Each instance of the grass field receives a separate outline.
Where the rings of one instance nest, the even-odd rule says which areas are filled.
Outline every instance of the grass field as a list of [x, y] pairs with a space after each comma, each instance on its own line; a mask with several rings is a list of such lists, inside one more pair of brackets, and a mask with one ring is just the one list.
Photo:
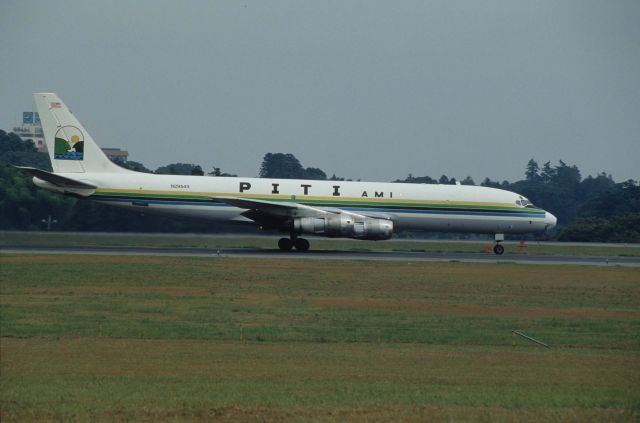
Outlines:
[[[89, 420], [207, 421], [213, 419], [232, 421], [379, 421], [472, 420], [497, 421], [575, 421], [596, 420], [637, 421], [640, 416], [640, 269], [500, 264], [374, 262], [91, 256], [17, 256], [0, 255], [0, 421]], [[548, 350], [511, 334], [514, 328], [552, 345]]]
[[[277, 236], [251, 236], [243, 235], [225, 236], [186, 234], [138, 234], [88, 233], [0, 232], [0, 246], [57, 246], [66, 247], [105, 246], [120, 247], [127, 246], [150, 247], [182, 247], [215, 249], [234, 248], [252, 248], [277, 249]], [[492, 254], [491, 249], [487, 253], [486, 246], [492, 246], [492, 240], [472, 242], [431, 241], [394, 238], [388, 241], [366, 241], [341, 239], [313, 238], [312, 243], [312, 250], [350, 251], [396, 251]], [[575, 245], [547, 244], [528, 241], [522, 249], [516, 243], [507, 243], [504, 248], [508, 254], [587, 256], [640, 256], [640, 248], [636, 245], [627, 246]]]

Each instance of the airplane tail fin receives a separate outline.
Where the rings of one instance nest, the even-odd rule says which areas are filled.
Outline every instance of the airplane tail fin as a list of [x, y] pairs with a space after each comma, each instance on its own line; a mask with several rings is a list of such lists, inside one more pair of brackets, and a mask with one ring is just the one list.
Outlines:
[[53, 93], [35, 93], [34, 97], [39, 114], [49, 155], [54, 173], [82, 173], [87, 172], [120, 173], [128, 171], [111, 162], [85, 129], [57, 95]]

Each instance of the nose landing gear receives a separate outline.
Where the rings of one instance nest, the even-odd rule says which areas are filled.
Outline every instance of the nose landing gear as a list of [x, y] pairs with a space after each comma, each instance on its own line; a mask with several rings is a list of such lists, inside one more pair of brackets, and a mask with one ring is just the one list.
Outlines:
[[497, 255], [502, 255], [504, 252], [504, 247], [499, 243], [503, 241], [504, 241], [504, 234], [495, 234], [494, 241], [495, 239], [495, 244], [493, 248], [494, 253]]

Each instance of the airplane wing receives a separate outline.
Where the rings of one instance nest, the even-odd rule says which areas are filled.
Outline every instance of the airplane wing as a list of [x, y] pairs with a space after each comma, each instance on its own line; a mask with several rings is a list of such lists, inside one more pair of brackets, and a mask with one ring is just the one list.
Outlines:
[[355, 217], [365, 218], [366, 217], [390, 220], [392, 218], [384, 213], [356, 213], [338, 208], [330, 207], [319, 208], [302, 204], [295, 202], [281, 202], [235, 197], [227, 197], [218, 196], [209, 198], [213, 201], [230, 204], [243, 209], [248, 209], [242, 215], [264, 226], [277, 226], [292, 218], [301, 217], [318, 217], [343, 214]]
[[282, 202], [233, 197], [223, 197], [209, 197], [214, 201], [229, 204], [244, 209], [248, 209], [241, 215], [263, 227], [280, 228], [292, 219], [299, 217], [319, 217], [331, 214], [341, 214], [342, 210], [326, 210], [293, 202]]
[[389, 239], [393, 231], [393, 223], [391, 218], [381, 214], [372, 216], [368, 214], [360, 214], [338, 208], [320, 208], [306, 205], [291, 201], [273, 201], [234, 197], [221, 197], [210, 197], [212, 201], [229, 204], [242, 209], [246, 209], [241, 216], [254, 222], [264, 228], [272, 228], [279, 229], [290, 228], [301, 233], [312, 233], [327, 236], [338, 236], [346, 234], [351, 237], [367, 239]]
[[317, 216], [335, 212], [321, 209], [293, 202], [280, 202], [234, 197], [224, 197], [218, 196], [209, 198], [213, 201], [230, 204], [237, 207], [249, 210], [249, 211], [267, 216], [272, 218], [277, 217], [284, 218]]

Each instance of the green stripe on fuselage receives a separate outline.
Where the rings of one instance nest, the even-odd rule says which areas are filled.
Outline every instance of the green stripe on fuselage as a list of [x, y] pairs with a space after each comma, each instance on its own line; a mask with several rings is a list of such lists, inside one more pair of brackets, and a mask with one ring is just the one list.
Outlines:
[[[447, 210], [470, 211], [487, 211], [504, 212], [518, 214], [523, 213], [544, 213], [543, 209], [478, 204], [474, 205], [450, 202], [446, 203], [438, 203], [400, 202], [387, 199], [354, 200], [350, 199], [317, 199], [300, 197], [293, 199], [274, 198], [266, 195], [253, 197], [243, 196], [242, 199], [253, 200], [263, 200], [277, 202], [292, 202], [311, 206], [334, 207], [348, 207], [389, 208], [424, 210]], [[199, 195], [186, 193], [174, 194], [138, 193], [134, 194], [118, 192], [97, 192], [91, 197], [107, 197], [125, 200], [144, 200], [185, 201], [210, 202], [212, 197], [205, 195]]]

